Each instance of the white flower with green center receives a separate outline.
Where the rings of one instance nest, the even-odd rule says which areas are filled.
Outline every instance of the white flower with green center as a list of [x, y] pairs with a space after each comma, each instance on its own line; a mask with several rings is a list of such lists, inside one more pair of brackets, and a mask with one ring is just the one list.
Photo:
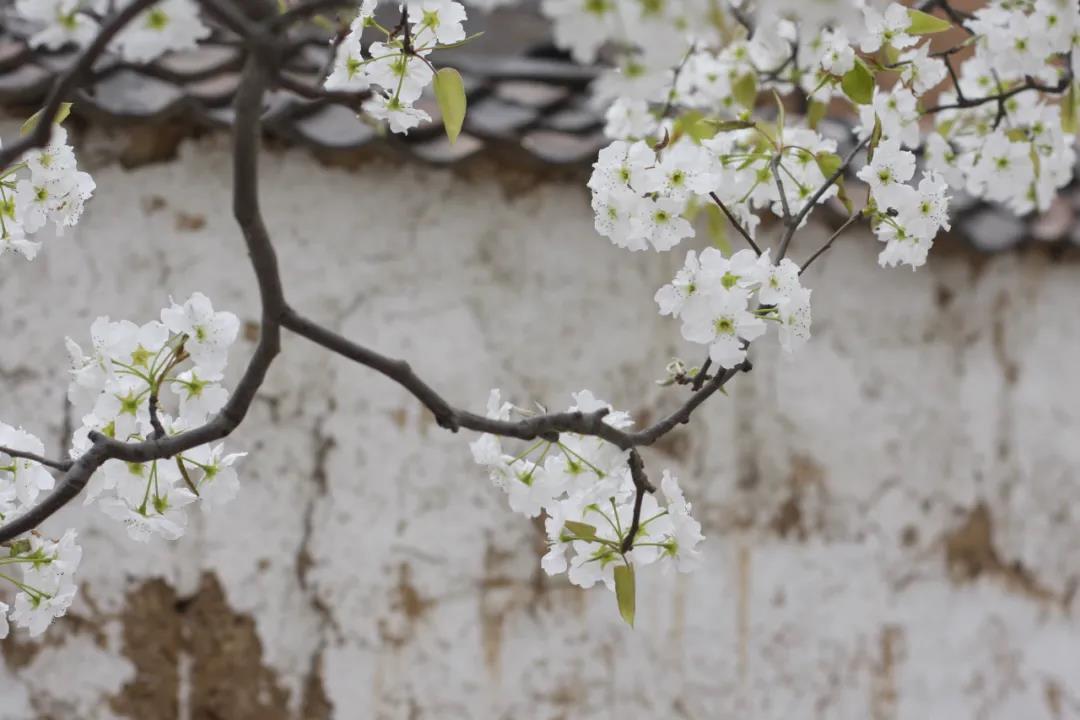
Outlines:
[[420, 57], [406, 54], [399, 45], [373, 41], [369, 49], [371, 60], [367, 67], [368, 80], [373, 84], [380, 86], [391, 99], [398, 101], [397, 109], [409, 106], [420, 98], [424, 89], [432, 82], [433, 72], [428, 63]]
[[624, 141], [616, 141], [600, 150], [587, 186], [596, 193], [609, 193], [621, 189], [629, 189], [638, 194], [646, 192], [653, 183], [649, 176], [656, 161], [656, 154], [644, 141], [631, 143]]
[[698, 276], [701, 268], [696, 252], [692, 250], [687, 253], [683, 268], [678, 271], [672, 282], [662, 287], [656, 292], [654, 299], [659, 306], [660, 314], [678, 317], [685, 301], [699, 291]]
[[334, 67], [323, 86], [328, 90], [343, 92], [359, 92], [365, 90], [370, 86], [366, 71], [367, 65], [366, 61], [362, 54], [361, 33], [353, 29], [346, 37], [337, 48]]
[[228, 349], [236, 339], [239, 331], [239, 322], [236, 316], [228, 312], [215, 312], [209, 299], [201, 293], [196, 292], [182, 305], [174, 304], [161, 312], [161, 321], [173, 333], [186, 336], [183, 346], [203, 377], [215, 376], [223, 370], [227, 362]]
[[99, 501], [102, 510], [108, 515], [124, 524], [130, 538], [138, 542], [148, 542], [152, 536], [159, 535], [169, 540], [179, 539], [185, 532], [187, 518], [183, 508], [197, 500], [197, 496], [185, 488], [159, 486], [156, 490], [152, 489], [144, 501], [137, 504], [131, 503], [120, 497], [106, 497]]
[[869, 6], [862, 8], [867, 31], [861, 41], [861, 48], [863, 52], [870, 53], [876, 52], [882, 45], [888, 45], [899, 50], [914, 44], [916, 39], [905, 32], [911, 25], [911, 20], [906, 7], [894, 2], [886, 8], [884, 14]]
[[722, 367], [733, 368], [746, 358], [745, 345], [763, 334], [766, 329], [764, 322], [748, 310], [749, 292], [736, 286], [729, 289], [719, 288], [696, 296], [686, 303], [681, 314], [683, 336], [687, 341], [709, 345], [710, 359]]
[[45, 183], [67, 174], [73, 173], [76, 169], [76, 160], [73, 148], [67, 144], [67, 132], [62, 126], [54, 125], [51, 134], [49, 142], [43, 149], [29, 151], [24, 157], [35, 183]]
[[30, 636], [34, 637], [40, 635], [55, 618], [65, 615], [77, 591], [76, 586], [68, 581], [56, 587], [32, 595], [27, 592], [21, 592], [16, 595], [14, 607], [10, 616], [11, 621], [18, 626], [28, 629]]
[[50, 50], [57, 50], [68, 44], [72, 44], [82, 47], [90, 43], [98, 30], [98, 24], [88, 15], [80, 11], [80, 3], [76, 0], [16, 0], [15, 9], [23, 17], [42, 28], [30, 38], [30, 46], [35, 47], [43, 47]]
[[637, 194], [625, 187], [616, 187], [609, 191], [593, 192], [592, 205], [595, 215], [594, 227], [599, 234], [610, 239], [617, 246], [636, 251], [648, 249], [648, 245], [643, 237], [635, 235], [633, 231], [632, 220], [634, 210], [643, 201]]
[[432, 36], [438, 44], [447, 45], [459, 42], [465, 39], [466, 35], [463, 25], [467, 14], [464, 6], [452, 0], [423, 0], [423, 2], [409, 4], [415, 42], [421, 47], [431, 44]]
[[407, 134], [409, 130], [418, 126], [422, 122], [430, 122], [432, 117], [426, 112], [414, 107], [400, 98], [375, 93], [372, 97], [363, 104], [362, 110], [376, 120], [387, 122], [392, 133]]
[[859, 170], [856, 176], [870, 186], [872, 196], [880, 208], [893, 207], [899, 198], [897, 189], [910, 180], [915, 171], [915, 157], [911, 152], [901, 149], [899, 141], [893, 137], [881, 142], [875, 151], [871, 163]]
[[947, 72], [946, 64], [941, 59], [929, 56], [929, 46], [925, 44], [901, 54], [900, 61], [906, 63], [901, 68], [901, 80], [910, 87], [914, 94], [921, 95], [936, 86], [945, 79]]
[[[0, 450], [0, 485], [13, 485], [19, 502], [29, 505], [35, 502], [40, 492], [53, 489], [54, 479], [47, 469], [39, 463], [27, 459], [10, 456]], [[44, 454], [44, 444], [35, 436], [21, 428], [15, 428], [0, 421], [0, 446], [12, 450], [40, 455]]]
[[799, 276], [799, 266], [788, 258], [784, 258], [779, 264], [775, 265], [771, 263], [768, 250], [762, 256], [764, 272], [760, 280], [760, 286], [758, 292], [758, 299], [764, 305], [774, 305], [790, 295], [800, 287]]
[[553, 32], [556, 44], [569, 50], [574, 60], [580, 63], [591, 63], [596, 59], [598, 51], [615, 29], [619, 27], [619, 10], [617, 6], [622, 0], [542, 0], [542, 10], [553, 22]]
[[646, 240], [657, 251], [666, 251], [677, 245], [684, 239], [696, 236], [694, 228], [682, 215], [685, 209], [686, 202], [668, 197], [662, 197], [655, 200], [643, 198], [631, 219], [632, 236]]
[[223, 408], [229, 397], [228, 391], [218, 383], [223, 379], [221, 374], [203, 376], [196, 368], [178, 374], [175, 381], [170, 384], [170, 390], [180, 398], [180, 418], [187, 426], [196, 427]]
[[136, 63], [148, 63], [166, 52], [195, 49], [199, 41], [209, 37], [210, 29], [199, 19], [199, 6], [192, 0], [162, 0], [141, 13], [134, 21], [118, 34], [113, 43], [125, 61]]
[[240, 486], [237, 472], [233, 465], [248, 453], [236, 453], [228, 454], [224, 452], [225, 447], [222, 443], [215, 446], [202, 445], [184, 453], [182, 459], [183, 464], [187, 468], [188, 476], [197, 488], [200, 497], [208, 503], [219, 506], [227, 503], [236, 497], [239, 492]]

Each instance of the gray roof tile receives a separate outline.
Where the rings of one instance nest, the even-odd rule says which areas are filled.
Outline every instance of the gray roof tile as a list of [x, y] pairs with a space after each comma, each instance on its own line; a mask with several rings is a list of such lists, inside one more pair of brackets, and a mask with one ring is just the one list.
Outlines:
[[373, 127], [360, 119], [354, 111], [338, 105], [327, 105], [294, 122], [295, 130], [308, 141], [324, 149], [350, 149], [358, 147], [377, 137], [378, 133]]
[[108, 75], [93, 86], [93, 93], [82, 92], [81, 102], [91, 104], [99, 111], [118, 118], [152, 120], [167, 116], [179, 108], [185, 98], [185, 91], [176, 84], [140, 73], [134, 70], [122, 69]]

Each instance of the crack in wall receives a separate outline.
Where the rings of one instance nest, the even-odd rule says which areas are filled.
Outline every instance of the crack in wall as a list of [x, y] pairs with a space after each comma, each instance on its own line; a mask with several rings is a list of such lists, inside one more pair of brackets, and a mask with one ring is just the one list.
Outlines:
[[327, 466], [330, 454], [336, 445], [333, 436], [326, 433], [325, 426], [336, 410], [336, 403], [333, 397], [328, 397], [325, 411], [318, 416], [312, 426], [313, 462], [310, 478], [315, 490], [309, 496], [303, 512], [302, 536], [296, 556], [296, 577], [302, 592], [307, 596], [309, 604], [316, 617], [318, 628], [319, 640], [311, 656], [303, 686], [301, 702], [301, 716], [306, 720], [318, 720], [331, 717], [333, 706], [327, 695], [322, 679], [323, 658], [328, 644], [328, 631], [341, 634], [331, 611], [318, 595], [318, 591], [310, 584], [309, 573], [315, 562], [311, 550], [311, 544], [315, 527], [315, 513], [318, 502], [326, 496], [329, 487]]

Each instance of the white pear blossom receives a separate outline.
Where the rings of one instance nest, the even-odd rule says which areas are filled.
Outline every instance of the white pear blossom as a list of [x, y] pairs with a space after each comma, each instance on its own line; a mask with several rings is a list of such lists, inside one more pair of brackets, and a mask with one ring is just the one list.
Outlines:
[[906, 7], [895, 2], [888, 4], [883, 14], [870, 5], [863, 8], [863, 13], [866, 25], [866, 33], [862, 38], [860, 47], [864, 52], [871, 53], [876, 51], [883, 45], [889, 45], [900, 50], [915, 43], [915, 38], [905, 32], [912, 25]]
[[749, 293], [741, 287], [719, 289], [699, 296], [686, 303], [681, 312], [683, 337], [689, 341], [708, 345], [710, 358], [719, 365], [726, 368], [736, 367], [746, 358], [745, 344], [761, 336], [766, 330], [764, 321], [749, 311]]
[[28, 630], [31, 637], [40, 636], [54, 619], [65, 615], [78, 589], [71, 583], [62, 583], [48, 593], [32, 596], [24, 591], [16, 594], [14, 607], [10, 615], [11, 622]]
[[21, 16], [41, 27], [30, 39], [30, 46], [56, 50], [70, 44], [82, 47], [90, 43], [98, 30], [98, 25], [91, 16], [84, 12], [79, 0], [16, 0], [15, 9]]
[[391, 132], [405, 134], [411, 129], [417, 127], [422, 122], [431, 121], [430, 116], [425, 111], [418, 109], [398, 98], [375, 93], [370, 99], [363, 104], [363, 109], [374, 119], [388, 122]]
[[199, 6], [192, 0], [161, 0], [138, 15], [135, 20], [116, 36], [112, 44], [125, 60], [134, 63], [147, 63], [167, 52], [194, 49], [200, 41], [210, 36], [210, 29], [199, 19]]
[[466, 33], [463, 24], [466, 18], [466, 12], [464, 6], [452, 0], [423, 0], [410, 3], [411, 18], [414, 34], [418, 42], [423, 42], [430, 33], [440, 45], [450, 45], [465, 39]]
[[220, 372], [226, 364], [228, 347], [236, 340], [240, 323], [234, 314], [226, 312], [215, 312], [209, 299], [201, 293], [196, 292], [182, 305], [174, 304], [161, 312], [161, 321], [171, 332], [186, 336], [184, 348], [201, 371], [207, 375], [214, 375]]
[[892, 137], [881, 142], [875, 152], [871, 163], [859, 170], [857, 176], [869, 185], [875, 201], [880, 205], [887, 207], [894, 205], [898, 197], [898, 188], [904, 187], [906, 182], [910, 180], [915, 170], [915, 157], [911, 152], [901, 149], [899, 141]]

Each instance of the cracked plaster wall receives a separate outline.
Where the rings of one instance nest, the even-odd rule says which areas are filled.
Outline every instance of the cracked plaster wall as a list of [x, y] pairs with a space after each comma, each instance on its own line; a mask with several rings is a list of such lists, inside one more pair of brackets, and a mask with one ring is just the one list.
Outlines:
[[[514, 515], [470, 460], [466, 440], [439, 430], [411, 398], [386, 380], [291, 337], [234, 445], [253, 451], [243, 465], [244, 495], [223, 512], [194, 514], [188, 535], [177, 544], [136, 545], [95, 508], [68, 507], [50, 527], [78, 526], [86, 550], [80, 599], [38, 644], [16, 637], [0, 644], [0, 718], [371, 718], [495, 719], [690, 718], [1080, 718], [1080, 627], [1076, 605], [1080, 447], [1080, 381], [1072, 371], [1080, 344], [1077, 267], [1033, 253], [985, 259], [943, 247], [920, 273], [879, 270], [872, 239], [854, 234], [814, 270], [816, 338], [793, 362], [763, 346], [755, 370], [644, 457], [650, 468], [677, 467], [708, 533], [706, 567], [693, 576], [644, 577], [635, 632], [620, 625], [611, 594], [580, 590], [539, 573], [540, 527]], [[480, 409], [490, 386], [559, 406], [584, 385], [645, 421], [670, 406], [676, 392], [651, 383], [670, 356], [683, 350], [675, 325], [657, 315], [650, 296], [682, 255], [626, 254], [593, 235], [586, 198], [578, 184], [505, 180], [506, 173], [462, 177], [405, 163], [350, 171], [323, 167], [301, 150], [275, 150], [263, 157], [263, 202], [293, 304], [356, 339], [405, 358], [454, 401]], [[2, 419], [23, 424], [56, 449], [63, 427], [64, 335], [84, 337], [95, 315], [149, 319], [169, 297], [201, 290], [251, 323], [257, 319], [256, 292], [229, 209], [227, 139], [215, 136], [182, 144], [179, 160], [129, 171], [109, 162], [109, 140], [99, 137], [83, 152], [99, 186], [77, 235], [53, 241], [33, 265], [6, 258], [0, 293]], [[234, 353], [234, 378], [254, 344], [251, 331]]]

